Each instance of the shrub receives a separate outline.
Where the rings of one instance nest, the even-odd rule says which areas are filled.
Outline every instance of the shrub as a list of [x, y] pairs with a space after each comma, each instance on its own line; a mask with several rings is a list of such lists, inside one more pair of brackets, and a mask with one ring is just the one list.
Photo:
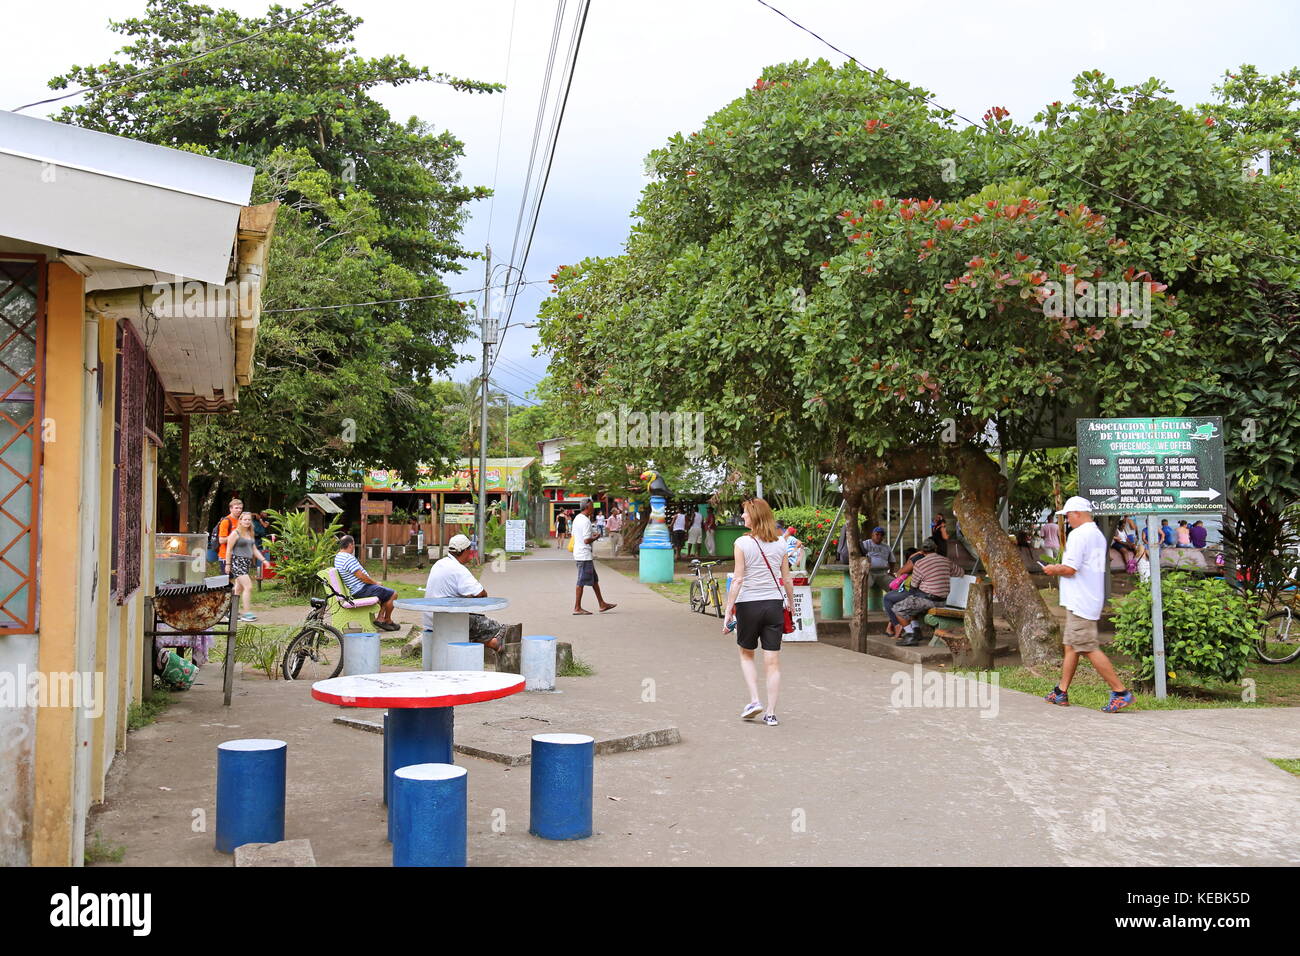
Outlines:
[[[1239, 683], [1251, 654], [1259, 623], [1258, 613], [1240, 593], [1219, 579], [1198, 579], [1189, 574], [1173, 572], [1162, 576], [1166, 662], [1168, 671], [1176, 675], [1183, 672], [1232, 683]], [[1154, 673], [1150, 583], [1143, 583], [1117, 603], [1115, 649], [1139, 662], [1138, 680], [1152, 681]]]
[[268, 510], [278, 539], [269, 545], [270, 553], [276, 563], [276, 574], [283, 582], [283, 588], [288, 594], [303, 595], [311, 594], [317, 583], [316, 574], [330, 564], [337, 549], [336, 539], [342, 526], [337, 516], [323, 532], [316, 532], [310, 527], [307, 512], [297, 510], [284, 512]]
[[278, 679], [280, 662], [293, 630], [293, 626], [276, 625], [260, 625], [244, 623], [238, 627], [236, 642], [236, 660], [260, 668], [270, 680]]
[[[809, 568], [828, 532], [833, 531], [836, 537], [843, 522], [843, 518], [837, 519], [838, 508], [822, 508], [811, 506], [798, 506], [779, 509], [774, 512], [776, 519], [789, 525], [793, 525], [796, 530], [796, 535], [810, 553]], [[835, 540], [833, 536], [830, 547], [834, 548]]]

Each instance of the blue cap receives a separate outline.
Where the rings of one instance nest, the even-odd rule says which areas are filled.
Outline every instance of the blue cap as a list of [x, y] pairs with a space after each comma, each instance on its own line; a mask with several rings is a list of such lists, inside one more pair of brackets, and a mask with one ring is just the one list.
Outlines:
[[876, 526], [878, 527], [873, 528], [872, 533], [880, 532], [881, 534], [885, 533], [885, 529], [882, 527]]

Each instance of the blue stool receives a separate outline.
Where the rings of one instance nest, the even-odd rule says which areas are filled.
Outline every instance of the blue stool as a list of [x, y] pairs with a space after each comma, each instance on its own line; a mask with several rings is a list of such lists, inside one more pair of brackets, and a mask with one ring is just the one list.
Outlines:
[[391, 735], [389, 731], [389, 715], [386, 711], [383, 717], [383, 740], [382, 744], [383, 754], [383, 763], [381, 787], [382, 801], [386, 808], [389, 804], [390, 766], [390, 749]]
[[219, 743], [217, 758], [216, 827], [215, 845], [218, 852], [231, 853], [239, 846], [250, 843], [274, 843], [284, 840], [287, 749], [285, 741], [268, 739], [240, 739]]
[[535, 735], [532, 740], [530, 795], [530, 833], [548, 840], [574, 840], [590, 837], [593, 831], [593, 774], [594, 740], [590, 735], [556, 733]]
[[394, 832], [393, 806], [394, 802], [393, 786], [394, 772], [400, 768], [421, 764], [453, 764], [453, 707], [432, 708], [389, 708], [385, 725], [385, 752], [387, 756], [385, 782], [386, 802], [390, 809], [388, 824], [388, 839], [392, 843]]
[[467, 862], [467, 771], [463, 768], [441, 763], [425, 763], [401, 767], [394, 771], [392, 789], [393, 803], [390, 813], [392, 840], [392, 866], [397, 867], [465, 867]]

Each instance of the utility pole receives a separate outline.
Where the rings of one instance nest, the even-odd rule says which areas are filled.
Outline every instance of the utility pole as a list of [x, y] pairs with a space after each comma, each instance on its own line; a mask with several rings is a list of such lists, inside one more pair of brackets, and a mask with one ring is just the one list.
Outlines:
[[478, 475], [478, 498], [476, 519], [479, 562], [483, 561], [486, 548], [486, 469], [488, 430], [488, 385], [490, 351], [496, 340], [496, 326], [491, 314], [491, 252], [489, 243], [486, 248], [485, 283], [483, 306], [481, 314], [481, 338], [483, 350], [481, 385], [480, 449]]

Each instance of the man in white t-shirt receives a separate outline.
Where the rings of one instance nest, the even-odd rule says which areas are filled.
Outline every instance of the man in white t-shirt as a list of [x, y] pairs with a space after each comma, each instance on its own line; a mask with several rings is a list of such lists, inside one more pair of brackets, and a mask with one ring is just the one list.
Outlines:
[[602, 596], [594, 564], [592, 544], [600, 536], [592, 519], [594, 508], [591, 499], [584, 499], [579, 513], [572, 521], [572, 535], [574, 543], [573, 553], [577, 568], [577, 579], [575, 599], [574, 615], [588, 615], [592, 613], [582, 608], [583, 587], [588, 586], [593, 588], [601, 613], [610, 610], [617, 605], [605, 601]]
[[[432, 565], [426, 582], [425, 598], [458, 597], [484, 598], [488, 596], [487, 591], [465, 566], [471, 556], [471, 540], [463, 534], [457, 534], [450, 539], [447, 546], [448, 554]], [[469, 639], [482, 644], [499, 653], [504, 647], [506, 626], [481, 614], [469, 614]], [[426, 629], [433, 629], [433, 612], [425, 612], [424, 625]]]
[[1087, 656], [1094, 668], [1111, 688], [1110, 701], [1101, 709], [1109, 713], [1117, 712], [1133, 703], [1133, 693], [1124, 687], [1107, 656], [1101, 651], [1098, 636], [1098, 623], [1105, 601], [1105, 570], [1108, 559], [1108, 546], [1105, 536], [1093, 520], [1091, 503], [1083, 497], [1075, 496], [1067, 500], [1059, 514], [1064, 514], [1070, 527], [1061, 564], [1044, 565], [1044, 573], [1060, 577], [1060, 604], [1067, 609], [1066, 623], [1063, 636], [1064, 658], [1061, 681], [1044, 699], [1051, 703], [1069, 706], [1068, 689], [1076, 670], [1080, 655]]
[[672, 529], [672, 540], [674, 551], [674, 560], [680, 560], [682, 551], [686, 543], [687, 531], [687, 520], [684, 508], [677, 513], [673, 520]]

